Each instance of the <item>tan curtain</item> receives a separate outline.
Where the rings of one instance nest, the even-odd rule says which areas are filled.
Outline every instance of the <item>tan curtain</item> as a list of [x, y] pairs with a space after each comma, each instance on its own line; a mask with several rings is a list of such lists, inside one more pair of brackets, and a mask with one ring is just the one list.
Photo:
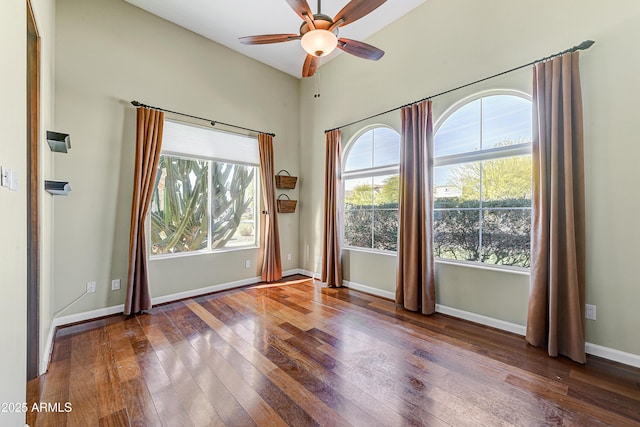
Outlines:
[[127, 286], [124, 313], [128, 315], [152, 308], [148, 274], [148, 260], [147, 241], [145, 229], [145, 222], [149, 209], [157, 173], [162, 141], [164, 118], [163, 112], [140, 107], [137, 111], [137, 125], [136, 148], [130, 230], [129, 263]]
[[433, 223], [432, 194], [433, 145], [432, 106], [431, 101], [425, 101], [401, 109], [402, 124], [400, 170], [400, 194], [397, 256], [398, 260], [396, 291], [396, 303], [401, 304], [408, 310], [431, 314], [435, 312], [435, 284], [432, 225]]
[[340, 210], [342, 182], [341, 175], [341, 133], [338, 129], [326, 133], [325, 185], [323, 237], [322, 260], [321, 281], [326, 282], [329, 287], [339, 287], [343, 284], [341, 252], [341, 231]]
[[282, 279], [282, 271], [280, 247], [278, 221], [276, 203], [276, 191], [274, 169], [273, 137], [267, 134], [261, 133], [258, 137], [263, 201], [265, 209], [263, 213], [265, 217], [262, 223], [263, 243], [263, 251], [262, 280], [268, 282], [276, 281]]
[[562, 354], [580, 363], [586, 363], [584, 323], [585, 285], [585, 208], [582, 98], [579, 71], [579, 54], [575, 52], [536, 65], [534, 69], [533, 94], [534, 103], [533, 126], [533, 200], [531, 258], [531, 278], [526, 339], [535, 346], [547, 346], [549, 355], [554, 356]]

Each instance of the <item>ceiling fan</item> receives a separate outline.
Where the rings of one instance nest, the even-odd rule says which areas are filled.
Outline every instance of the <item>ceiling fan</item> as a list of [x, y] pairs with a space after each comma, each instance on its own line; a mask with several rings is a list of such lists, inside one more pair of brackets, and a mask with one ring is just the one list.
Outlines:
[[318, 0], [318, 13], [313, 14], [306, 0], [285, 0], [289, 5], [304, 21], [301, 26], [298, 34], [274, 34], [243, 37], [239, 39], [241, 43], [249, 45], [277, 43], [295, 40], [301, 40], [301, 44], [307, 54], [302, 71], [302, 77], [309, 77], [314, 74], [319, 64], [319, 57], [325, 56], [332, 52], [336, 47], [346, 52], [361, 58], [372, 60], [378, 60], [384, 55], [384, 51], [368, 44], [359, 41], [343, 38], [338, 38], [339, 28], [351, 23], [365, 16], [383, 4], [387, 0], [352, 0], [332, 19], [328, 16], [321, 13], [321, 0]]

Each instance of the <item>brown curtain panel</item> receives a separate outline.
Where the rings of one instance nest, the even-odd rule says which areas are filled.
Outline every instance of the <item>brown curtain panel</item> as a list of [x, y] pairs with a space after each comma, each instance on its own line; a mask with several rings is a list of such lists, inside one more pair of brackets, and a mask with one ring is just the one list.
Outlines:
[[531, 278], [526, 339], [533, 345], [547, 348], [550, 356], [564, 355], [580, 363], [586, 363], [584, 323], [585, 289], [585, 207], [582, 99], [579, 72], [579, 55], [576, 51], [536, 65], [533, 71], [533, 98], [534, 102], [533, 125], [533, 200], [531, 254]]
[[433, 245], [433, 201], [432, 194], [433, 146], [432, 101], [425, 101], [401, 109], [402, 124], [400, 170], [400, 194], [397, 256], [398, 260], [396, 291], [396, 303], [401, 304], [408, 310], [419, 311], [424, 314], [431, 314], [435, 312], [435, 283]]
[[341, 171], [341, 133], [338, 129], [326, 133], [325, 185], [323, 237], [322, 260], [321, 281], [326, 282], [329, 287], [337, 287], [342, 286], [343, 280], [342, 272], [341, 233], [340, 209], [342, 184]]
[[137, 313], [152, 308], [148, 274], [148, 260], [147, 241], [145, 229], [145, 222], [150, 205], [159, 162], [163, 131], [164, 113], [160, 111], [139, 107], [137, 111], [137, 124], [136, 147], [130, 229], [129, 262], [126, 298], [124, 308], [124, 314], [128, 315]]
[[277, 210], [276, 203], [277, 203], [274, 168], [273, 136], [261, 133], [258, 138], [263, 201], [265, 209], [263, 213], [265, 217], [262, 223], [263, 243], [263, 252], [262, 280], [268, 282], [279, 281], [282, 277], [282, 269]]

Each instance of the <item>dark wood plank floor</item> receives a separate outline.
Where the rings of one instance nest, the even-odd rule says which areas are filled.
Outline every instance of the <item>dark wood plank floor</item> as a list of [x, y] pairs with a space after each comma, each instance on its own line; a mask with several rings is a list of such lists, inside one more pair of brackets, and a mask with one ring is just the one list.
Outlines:
[[[640, 425], [640, 370], [590, 356], [585, 367], [563, 358], [550, 359], [543, 350], [529, 347], [521, 337], [438, 314], [429, 317], [407, 312], [389, 301], [350, 290], [321, 288], [300, 275], [281, 284], [258, 285], [154, 307], [151, 313], [131, 318], [116, 316], [58, 330], [49, 373], [28, 383], [28, 403], [59, 403], [60, 412], [28, 412], [26, 421], [32, 426], [254, 426], [342, 426], [413, 425], [443, 426]], [[72, 404], [71, 412], [63, 411], [66, 401]]]

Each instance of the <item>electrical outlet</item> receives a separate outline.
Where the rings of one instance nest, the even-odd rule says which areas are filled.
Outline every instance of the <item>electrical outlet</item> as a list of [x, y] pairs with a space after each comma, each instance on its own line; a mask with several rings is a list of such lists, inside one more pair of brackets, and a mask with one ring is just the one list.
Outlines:
[[287, 256], [287, 260], [290, 261], [292, 260], [292, 254], [288, 254]]
[[89, 281], [91, 282], [87, 282], [86, 292], [89, 293], [95, 293], [96, 291], [96, 282], [94, 281]]
[[115, 279], [111, 281], [112, 287], [112, 291], [119, 290], [121, 289], [121, 284], [120, 279]]
[[596, 320], [596, 306], [594, 305], [589, 304], [585, 304], [585, 318], [588, 319], [592, 320]]
[[245, 263], [245, 268], [250, 268], [251, 266], [251, 262], [250, 260], [246, 260]]

